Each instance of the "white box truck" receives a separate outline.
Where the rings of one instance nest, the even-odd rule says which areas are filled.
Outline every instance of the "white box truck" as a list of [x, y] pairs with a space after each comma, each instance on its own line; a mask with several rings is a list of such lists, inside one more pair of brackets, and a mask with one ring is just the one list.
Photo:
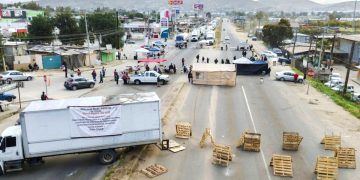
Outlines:
[[63, 155], [68, 154], [92, 152], [99, 152], [99, 161], [103, 164], [108, 164], [112, 163], [117, 159], [116, 148], [148, 144], [162, 143], [162, 127], [160, 115], [160, 100], [154, 92], [148, 93], [127, 94], [116, 96], [110, 98], [98, 97], [88, 97], [73, 99], [59, 100], [39, 101], [33, 102], [20, 113], [20, 117], [18, 125], [6, 128], [1, 134], [0, 157], [0, 164], [2, 173], [19, 170], [22, 170], [25, 161], [31, 164], [42, 162], [42, 157]]

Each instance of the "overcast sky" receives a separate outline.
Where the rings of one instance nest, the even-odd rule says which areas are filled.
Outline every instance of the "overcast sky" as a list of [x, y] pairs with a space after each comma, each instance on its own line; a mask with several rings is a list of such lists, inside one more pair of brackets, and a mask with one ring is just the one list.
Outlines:
[[[348, 1], [352, 1], [350, 0], [312, 0], [312, 1], [324, 4], [331, 3], [341, 2]], [[30, 0], [0, 0], [2, 4], [3, 3], [12, 3], [17, 2], [32, 1]]]

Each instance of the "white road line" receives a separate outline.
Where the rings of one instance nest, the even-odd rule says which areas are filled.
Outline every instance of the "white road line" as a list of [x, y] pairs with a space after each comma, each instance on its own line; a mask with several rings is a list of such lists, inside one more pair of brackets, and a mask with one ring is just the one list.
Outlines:
[[209, 113], [209, 120], [211, 132], [213, 137], [215, 138], [216, 136], [216, 113], [218, 101], [218, 88], [215, 86], [213, 86], [211, 92], [210, 104]]
[[[254, 121], [250, 107], [248, 101], [244, 87], [242, 85], [242, 89], [244, 97], [246, 102], [247, 108], [249, 112], [250, 117], [254, 131], [256, 134], [257, 132], [257, 131]], [[269, 172], [268, 166], [266, 162], [264, 154], [261, 148], [260, 147], [260, 151], [262, 158], [266, 171], [268, 179], [269, 180], [271, 180], [271, 176]]]

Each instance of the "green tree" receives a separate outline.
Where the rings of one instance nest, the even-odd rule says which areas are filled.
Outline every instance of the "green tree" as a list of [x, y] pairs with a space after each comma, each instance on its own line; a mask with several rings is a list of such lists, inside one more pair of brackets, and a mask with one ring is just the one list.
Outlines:
[[289, 39], [293, 37], [293, 35], [291, 27], [289, 21], [282, 18], [278, 24], [268, 24], [264, 26], [262, 31], [263, 33], [263, 38], [264, 42], [272, 47], [279, 47], [282, 45], [282, 41], [286, 39]]
[[54, 27], [52, 21], [48, 16], [39, 15], [37, 16], [32, 18], [32, 19], [28, 28], [29, 33], [28, 36], [32, 42], [51, 42], [53, 39], [52, 32]]
[[[121, 39], [124, 35], [124, 32], [122, 28], [118, 27], [117, 26], [116, 12], [102, 12], [96, 11], [95, 13], [87, 15], [88, 29], [90, 34], [96, 34], [99, 38], [101, 34], [102, 40], [101, 38], [102, 45], [111, 44], [112, 44], [113, 47], [117, 47], [117, 43], [119, 43], [119, 47], [123, 47], [123, 43]], [[83, 17], [80, 21], [80, 26], [81, 32], [86, 32], [85, 21]]]
[[38, 5], [38, 3], [31, 1], [33, 2], [29, 2], [21, 5], [21, 8], [25, 9], [34, 10], [42, 10], [42, 7]]
[[54, 19], [54, 26], [58, 28], [59, 28], [60, 32], [59, 38], [62, 43], [65, 44], [74, 44], [81, 45], [84, 43], [85, 35], [81, 34], [80, 35], [80, 30], [78, 25], [72, 13], [67, 9], [59, 11], [58, 11]]

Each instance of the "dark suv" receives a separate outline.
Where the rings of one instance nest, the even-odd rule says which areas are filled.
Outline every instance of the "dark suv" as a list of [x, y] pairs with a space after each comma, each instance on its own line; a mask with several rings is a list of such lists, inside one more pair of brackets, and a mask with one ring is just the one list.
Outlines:
[[83, 77], [71, 77], [66, 80], [64, 84], [65, 88], [71, 90], [75, 90], [83, 88], [93, 88], [95, 84], [96, 83], [92, 80], [87, 79]]

